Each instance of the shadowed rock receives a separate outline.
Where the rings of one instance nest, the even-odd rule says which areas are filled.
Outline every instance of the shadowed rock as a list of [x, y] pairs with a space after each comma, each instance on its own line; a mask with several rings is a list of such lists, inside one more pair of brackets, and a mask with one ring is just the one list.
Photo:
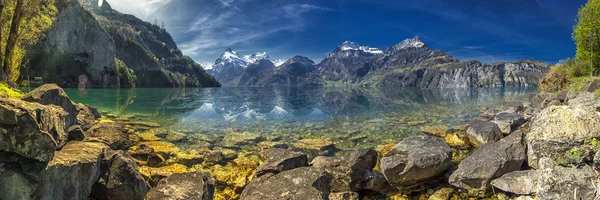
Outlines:
[[523, 116], [517, 113], [513, 113], [504, 112], [497, 114], [494, 118], [493, 122], [497, 124], [503, 134], [510, 134], [512, 130], [514, 130], [518, 127], [526, 122], [526, 121]]
[[472, 122], [467, 130], [467, 134], [470, 141], [476, 145], [480, 146], [489, 142], [494, 142], [499, 140], [503, 138], [503, 135], [498, 125], [492, 122], [488, 122], [479, 120], [476, 120]]
[[451, 166], [451, 162], [452, 152], [450, 148], [442, 138], [424, 134], [409, 137], [403, 140], [399, 143], [388, 153], [381, 159], [381, 168], [383, 173], [390, 184], [401, 190], [412, 190], [424, 185], [426, 183], [436, 179]]
[[377, 161], [377, 152], [372, 149], [360, 149], [356, 148], [356, 149], [343, 150], [334, 157], [326, 157], [320, 156], [313, 159], [312, 163], [313, 167], [324, 169], [333, 176], [332, 190], [341, 192], [348, 191], [357, 191], [365, 189], [366, 185], [371, 177], [373, 167], [374, 167]]
[[128, 133], [125, 129], [123, 124], [119, 123], [109, 122], [101, 122], [103, 123], [98, 123], [91, 127], [86, 133], [86, 140], [101, 141], [106, 144], [110, 146], [114, 150], [125, 150], [129, 148], [132, 144], [128, 137]]
[[92, 196], [97, 200], [111, 200], [116, 199], [139, 200], [143, 200], [150, 189], [150, 187], [146, 182], [138, 170], [138, 167], [132, 158], [123, 151], [108, 150], [104, 155], [102, 162], [100, 180], [93, 185], [92, 192]]

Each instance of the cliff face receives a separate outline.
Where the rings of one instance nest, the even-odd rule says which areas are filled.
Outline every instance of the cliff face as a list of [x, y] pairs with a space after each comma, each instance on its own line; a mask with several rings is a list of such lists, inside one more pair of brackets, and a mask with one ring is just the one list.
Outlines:
[[221, 84], [204, 71], [201, 66], [188, 57], [183, 55], [169, 34], [163, 29], [157, 26], [143, 21], [131, 15], [122, 14], [112, 9], [105, 0], [100, 8], [96, 0], [62, 0], [57, 3], [59, 14], [54, 25], [47, 33], [48, 37], [35, 46], [30, 48], [31, 71], [28, 72], [32, 76], [43, 76], [46, 82], [55, 82], [64, 87], [77, 87], [79, 75], [84, 74], [90, 78], [91, 83], [88, 87], [212, 87], [217, 87]]
[[86, 86], [89, 87], [112, 88], [120, 87], [120, 83], [117, 70], [115, 63], [115, 55], [116, 51], [114, 43], [104, 31], [92, 15], [87, 11], [76, 1], [63, 1], [58, 3], [59, 13], [51, 28], [46, 33], [46, 37], [35, 46], [28, 48], [27, 55], [30, 61], [29, 67], [23, 69], [22, 78], [28, 75], [32, 78], [38, 76], [43, 77], [45, 82], [53, 82], [63, 87], [77, 87], [79, 82], [79, 77], [84, 74], [88, 79]]

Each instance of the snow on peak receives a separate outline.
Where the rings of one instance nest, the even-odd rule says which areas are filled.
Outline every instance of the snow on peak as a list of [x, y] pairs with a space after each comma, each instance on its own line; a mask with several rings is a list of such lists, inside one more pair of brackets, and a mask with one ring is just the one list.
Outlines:
[[250, 55], [246, 55], [242, 57], [250, 64], [255, 62], [259, 60], [265, 59], [270, 60], [270, 58], [266, 52], [258, 52]]
[[285, 60], [279, 59], [275, 59], [270, 61], [277, 67], [278, 67], [285, 63], [287, 61]]
[[413, 38], [405, 39], [405, 40], [401, 42], [396, 45], [395, 46], [396, 49], [402, 49], [412, 47], [421, 48], [419, 47], [423, 47], [426, 45], [418, 38], [420, 37], [416, 36]]
[[202, 62], [200, 63], [199, 63], [202, 67], [204, 70], [208, 70], [213, 69], [213, 66], [214, 64], [207, 62]]
[[358, 43], [349, 41], [346, 41], [339, 47], [341, 51], [351, 51], [349, 50], [358, 51], [362, 51], [367, 53], [376, 54], [381, 54], [384, 52], [380, 50], [380, 49], [368, 47], [369, 46], [360, 46]]

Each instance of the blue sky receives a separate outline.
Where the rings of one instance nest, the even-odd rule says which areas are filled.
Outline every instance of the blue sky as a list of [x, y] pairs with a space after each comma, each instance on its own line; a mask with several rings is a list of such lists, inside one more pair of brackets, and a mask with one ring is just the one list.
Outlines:
[[171, 34], [182, 51], [198, 62], [214, 62], [228, 47], [242, 54], [267, 51], [272, 58], [286, 59], [295, 55], [304, 55], [318, 63], [330, 52], [346, 40], [357, 42], [362, 45], [384, 49], [405, 39], [418, 36], [432, 49], [442, 50], [451, 56], [464, 60], [479, 60], [483, 62], [510, 61], [525, 59], [535, 59], [551, 63], [573, 56], [575, 52], [575, 45], [571, 38], [572, 28], [576, 23], [577, 11], [587, 0], [410, 0], [236, 0], [106, 0], [117, 10], [132, 14], [151, 22], [155, 19], [165, 22], [165, 27]]

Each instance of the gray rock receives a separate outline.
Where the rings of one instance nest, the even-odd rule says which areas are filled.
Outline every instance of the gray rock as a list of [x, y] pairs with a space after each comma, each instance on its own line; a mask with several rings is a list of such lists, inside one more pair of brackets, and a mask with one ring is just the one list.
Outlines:
[[86, 133], [86, 140], [90, 139], [94, 141], [101, 141], [110, 146], [114, 150], [125, 150], [129, 148], [133, 143], [129, 140], [129, 134], [125, 129], [123, 123], [107, 122], [103, 122], [101, 123], [97, 123], [90, 128]]
[[270, 173], [276, 174], [284, 171], [294, 169], [300, 167], [308, 166], [307, 155], [302, 153], [289, 151], [289, 150], [278, 148], [271, 148], [273, 149], [268, 149], [261, 152], [260, 156], [264, 163], [257, 167], [255, 177], [259, 177], [265, 174]]
[[424, 134], [420, 134], [404, 139], [399, 143], [388, 153], [380, 161], [381, 170], [390, 184], [401, 190], [414, 190], [428, 182], [436, 179], [447, 170], [451, 165], [452, 152], [450, 148], [442, 138]]
[[599, 107], [600, 105], [600, 100], [596, 95], [595, 93], [585, 92], [584, 92], [569, 100], [568, 103], [569, 106], [582, 106]]
[[48, 164], [44, 170], [39, 174], [39, 183], [36, 188], [35, 199], [53, 199], [76, 200], [86, 199], [91, 193], [91, 189], [94, 183], [99, 180], [101, 160], [104, 153], [109, 148], [105, 144], [99, 143], [72, 141], [63, 147], [60, 151], [56, 152], [55, 156]]
[[600, 137], [600, 118], [595, 109], [591, 107], [569, 106], [551, 106], [543, 110], [534, 117], [530, 125], [530, 132], [526, 135], [528, 163], [532, 168], [538, 168], [538, 160], [543, 157], [547, 157], [551, 159], [556, 159], [563, 155], [571, 148], [579, 146], [585, 139], [596, 138]]
[[593, 162], [593, 169], [597, 171], [600, 171], [600, 151], [596, 151], [595, 155], [594, 153]]
[[68, 118], [68, 114], [62, 108], [53, 105], [49, 106], [14, 99], [0, 98], [0, 150], [17, 153], [29, 158], [45, 162], [50, 161], [53, 157], [56, 150], [66, 144], [68, 139], [66, 126]]
[[479, 146], [480, 146], [489, 142], [494, 142], [499, 140], [504, 137], [500, 129], [496, 123], [483, 121], [479, 120], [474, 120], [469, 126], [467, 130], [467, 135], [470, 141]]
[[333, 176], [332, 191], [342, 192], [347, 191], [358, 191], [366, 188], [366, 185], [371, 177], [373, 167], [376, 165], [377, 159], [377, 152], [372, 149], [360, 149], [356, 148], [354, 149], [344, 150], [340, 152], [334, 157], [326, 157], [320, 156], [313, 159], [312, 163], [313, 167], [323, 169]]
[[100, 180], [93, 185], [92, 192], [92, 196], [97, 200], [127, 199], [130, 200], [143, 200], [150, 189], [150, 187], [146, 182], [138, 170], [138, 167], [132, 157], [127, 154], [123, 151], [118, 151], [110, 150], [105, 152], [101, 167], [101, 173]]
[[45, 84], [26, 94], [22, 99], [29, 102], [35, 102], [39, 103], [43, 105], [55, 105], [60, 107], [64, 109], [69, 115], [69, 119], [67, 127], [77, 124], [77, 116], [79, 111], [75, 105], [70, 99], [62, 88], [55, 84]]
[[2, 172], [0, 165], [0, 192], [1, 196], [0, 199], [15, 200], [28, 200], [33, 199], [35, 190], [35, 183], [33, 182], [25, 175], [15, 171], [9, 170]]
[[243, 191], [240, 197], [240, 200], [276, 200], [280, 199], [297, 200], [311, 199], [318, 200], [325, 200], [329, 198], [330, 191], [330, 187], [332, 176], [323, 170], [312, 167], [302, 167], [285, 171], [275, 175], [272, 174], [264, 175], [253, 180], [246, 187]]
[[522, 102], [504, 102], [502, 108], [503, 111], [506, 112], [520, 112], [524, 110], [524, 106]]
[[161, 200], [165, 199], [180, 200], [212, 200], [213, 198], [215, 180], [208, 173], [202, 172], [190, 172], [192, 173], [176, 174], [172, 175], [169, 177], [160, 181], [158, 185], [150, 190], [145, 199], [148, 200]]
[[481, 114], [481, 118], [482, 117], [488, 120], [492, 120], [499, 112], [500, 114], [500, 111], [495, 109], [490, 109]]
[[493, 122], [497, 124], [503, 134], [510, 134], [512, 130], [514, 130], [518, 127], [526, 122], [523, 116], [517, 113], [513, 113], [503, 112], [495, 116]]
[[[590, 166], [586, 165], [580, 168], [568, 168], [559, 166], [555, 163], [551, 166], [544, 166], [544, 169], [540, 170], [538, 180], [536, 191], [536, 195], [538, 199], [573, 199], [575, 192], [577, 193], [577, 199], [594, 199], [596, 190], [593, 185], [592, 181], [597, 185], [597, 175]], [[548, 158], [543, 158], [540, 162], [554, 163], [554, 161]]]
[[490, 188], [490, 181], [506, 173], [518, 170], [520, 170], [526, 157], [526, 149], [522, 139], [523, 137], [523, 132], [517, 131], [495, 143], [489, 143], [481, 147], [470, 156], [465, 159], [458, 165], [458, 169], [452, 173], [449, 179], [450, 184], [463, 189], [473, 189], [486, 190]]
[[585, 85], [581, 88], [581, 92], [582, 91], [593, 93], [597, 90], [600, 89], [600, 80], [596, 79], [593, 79], [592, 82], [589, 83]]
[[491, 182], [491, 185], [503, 191], [523, 195], [530, 195], [536, 191], [539, 173], [539, 171], [533, 170], [526, 170], [524, 171], [518, 171], [512, 172], [505, 174], [499, 178], [495, 179]]
[[530, 196], [520, 196], [516, 198], [514, 199], [516, 200], [534, 200], [534, 198]]

